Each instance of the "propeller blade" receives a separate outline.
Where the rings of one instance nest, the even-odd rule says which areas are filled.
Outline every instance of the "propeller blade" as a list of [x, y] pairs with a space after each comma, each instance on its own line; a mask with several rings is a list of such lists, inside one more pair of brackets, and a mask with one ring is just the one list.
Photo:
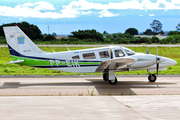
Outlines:
[[159, 63], [157, 63], [157, 77], [158, 75], [159, 67]]
[[158, 48], [156, 46], [156, 52], [158, 57]]
[[157, 71], [157, 75], [158, 77], [159, 65], [158, 60], [160, 60], [160, 58], [158, 58], [158, 48], [156, 46], [156, 54], [157, 52], [156, 60], [157, 68], [156, 66]]
[[146, 46], [146, 54], [149, 54], [147, 48]]

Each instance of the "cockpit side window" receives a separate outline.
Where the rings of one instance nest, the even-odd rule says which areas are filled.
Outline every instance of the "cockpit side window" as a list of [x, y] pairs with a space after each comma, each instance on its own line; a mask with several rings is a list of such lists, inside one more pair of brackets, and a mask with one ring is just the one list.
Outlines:
[[121, 57], [125, 56], [122, 50], [120, 49], [116, 49], [118, 50], [114, 50], [115, 56], [117, 57]]
[[128, 55], [129, 56], [135, 55], [136, 54], [132, 51], [128, 49], [124, 49], [124, 50]]

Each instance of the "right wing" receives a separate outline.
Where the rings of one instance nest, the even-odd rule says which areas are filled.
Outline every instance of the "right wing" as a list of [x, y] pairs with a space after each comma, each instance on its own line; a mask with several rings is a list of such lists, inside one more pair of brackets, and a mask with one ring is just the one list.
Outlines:
[[128, 66], [134, 63], [139, 59], [135, 58], [131, 58], [123, 57], [119, 57], [121, 58], [106, 60], [108, 61], [103, 61], [96, 70], [96, 72], [101, 72], [105, 70], [118, 70], [128, 68]]

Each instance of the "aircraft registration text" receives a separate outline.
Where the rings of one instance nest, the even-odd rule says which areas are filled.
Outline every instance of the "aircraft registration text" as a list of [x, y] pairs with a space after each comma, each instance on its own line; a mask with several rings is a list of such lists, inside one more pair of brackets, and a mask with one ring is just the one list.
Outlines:
[[52, 66], [57, 65], [55, 66], [66, 65], [69, 67], [80, 67], [79, 63], [78, 65], [78, 60], [68, 60], [64, 61], [56, 60], [49, 60], [51, 65]]

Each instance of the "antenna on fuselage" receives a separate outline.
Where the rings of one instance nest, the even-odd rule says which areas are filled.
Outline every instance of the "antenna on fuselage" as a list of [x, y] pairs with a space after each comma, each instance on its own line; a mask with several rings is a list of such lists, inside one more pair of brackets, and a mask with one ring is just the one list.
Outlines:
[[150, 50], [149, 53], [146, 45], [146, 47], [146, 54], [150, 54]]
[[52, 50], [54, 54], [55, 52], [55, 51], [50, 47]]
[[70, 50], [67, 46], [68, 51], [70, 51]]

